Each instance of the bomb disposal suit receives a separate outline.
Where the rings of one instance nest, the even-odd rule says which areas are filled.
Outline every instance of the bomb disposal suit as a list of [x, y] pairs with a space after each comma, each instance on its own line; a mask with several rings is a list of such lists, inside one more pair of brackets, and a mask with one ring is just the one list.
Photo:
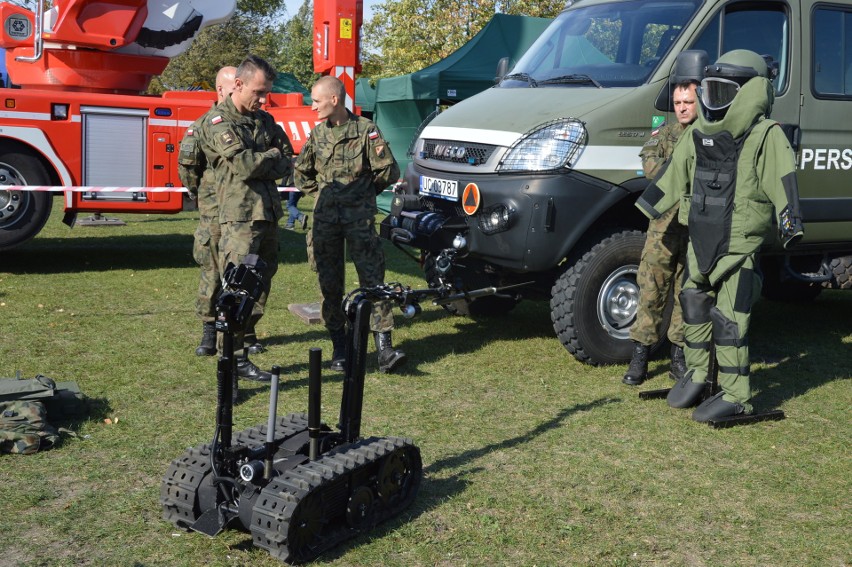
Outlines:
[[707, 67], [701, 90], [701, 104], [707, 116], [699, 115], [692, 128], [683, 135], [663, 173], [649, 186], [636, 204], [647, 215], [655, 219], [680, 202], [679, 221], [688, 226], [690, 241], [687, 256], [687, 277], [680, 297], [683, 310], [687, 373], [669, 393], [669, 404], [674, 407], [690, 407], [697, 402], [709, 373], [711, 346], [715, 344], [721, 392], [703, 403], [692, 416], [699, 421], [752, 412], [749, 375], [748, 332], [751, 307], [760, 290], [760, 280], [755, 270], [755, 255], [762, 246], [773, 241], [772, 219], [776, 215], [782, 244], [787, 248], [803, 236], [793, 150], [778, 123], [767, 119], [775, 96], [764, 59], [751, 51], [736, 50], [722, 56], [716, 63]]

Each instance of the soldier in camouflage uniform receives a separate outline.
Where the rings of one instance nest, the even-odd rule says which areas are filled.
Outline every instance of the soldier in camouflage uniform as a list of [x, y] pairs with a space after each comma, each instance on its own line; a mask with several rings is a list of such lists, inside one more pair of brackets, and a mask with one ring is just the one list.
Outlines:
[[[686, 368], [683, 350], [684, 339], [682, 314], [678, 296], [682, 282], [688, 239], [688, 230], [677, 221], [677, 206], [659, 218], [650, 221], [637, 275], [640, 293], [636, 319], [630, 330], [630, 337], [634, 344], [632, 356], [628, 370], [623, 378], [623, 383], [630, 385], [640, 385], [647, 379], [650, 348], [659, 340], [665, 306], [674, 286], [674, 305], [668, 330], [668, 337], [671, 343], [671, 377], [676, 380], [683, 376]], [[680, 136], [696, 118], [696, 80], [679, 81], [673, 88], [672, 98], [677, 121], [654, 130], [651, 139], [645, 143], [640, 153], [646, 178], [653, 179], [660, 171], [664, 163], [670, 156]]]
[[[220, 265], [224, 267], [231, 263], [237, 265], [249, 254], [257, 254], [266, 264], [263, 274], [265, 290], [256, 303], [248, 328], [252, 329], [262, 315], [273, 277], [278, 268], [278, 220], [284, 215], [276, 180], [288, 176], [292, 170], [293, 149], [287, 135], [268, 113], [260, 109], [272, 87], [276, 72], [267, 62], [257, 56], [250, 56], [237, 67], [234, 92], [210, 115], [201, 128], [200, 144], [213, 175], [213, 183], [218, 188], [219, 216], [222, 234], [220, 242]], [[249, 361], [246, 349], [238, 348], [236, 354], [238, 377], [268, 382], [272, 377], [268, 372], [262, 371]], [[243, 345], [243, 333], [235, 333], [234, 345]]]
[[[345, 289], [344, 242], [356, 266], [360, 285], [371, 286], [384, 283], [385, 263], [380, 241], [375, 229], [376, 195], [399, 178], [399, 168], [386, 142], [373, 122], [350, 113], [345, 106], [346, 92], [341, 81], [333, 77], [322, 77], [312, 88], [313, 108], [321, 121], [313, 130], [296, 163], [296, 185], [305, 193], [315, 196], [314, 223], [309, 234], [322, 297], [322, 317], [333, 343], [332, 370], [342, 370], [345, 362], [345, 317], [341, 305]], [[374, 332], [380, 371], [389, 373], [405, 362], [405, 353], [393, 348], [391, 336], [393, 321], [390, 301], [374, 303], [370, 326]]]
[[199, 215], [199, 224], [195, 232], [194, 239], [193, 255], [201, 270], [196, 306], [197, 315], [202, 321], [203, 329], [201, 342], [195, 352], [197, 356], [211, 356], [217, 354], [215, 324], [217, 299], [220, 292], [222, 275], [219, 263], [219, 241], [221, 236], [216, 187], [212, 182], [213, 172], [207, 168], [207, 162], [198, 142], [201, 125], [233, 91], [236, 68], [231, 66], [225, 66], [217, 73], [216, 82], [217, 102], [214, 107], [198, 119], [188, 128], [180, 145], [178, 173], [182, 183], [197, 200]]

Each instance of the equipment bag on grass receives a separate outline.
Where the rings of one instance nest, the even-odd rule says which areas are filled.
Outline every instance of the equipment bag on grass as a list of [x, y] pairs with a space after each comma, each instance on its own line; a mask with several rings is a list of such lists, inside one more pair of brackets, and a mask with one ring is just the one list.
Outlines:
[[0, 402], [0, 453], [32, 454], [41, 449], [48, 449], [59, 440], [59, 432], [45, 421], [47, 413], [43, 402], [17, 400], [16, 401]]
[[86, 414], [86, 398], [75, 381], [57, 382], [44, 375], [38, 374], [33, 379], [10, 378], [0, 378], [0, 402], [5, 402], [17, 400], [32, 401], [43, 402], [51, 421], [77, 418]]

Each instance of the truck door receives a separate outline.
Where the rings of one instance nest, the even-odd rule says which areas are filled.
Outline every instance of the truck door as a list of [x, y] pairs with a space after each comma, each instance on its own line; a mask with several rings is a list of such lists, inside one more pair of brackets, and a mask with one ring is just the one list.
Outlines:
[[802, 197], [802, 208], [805, 225], [805, 242], [819, 242], [826, 243], [852, 240], [852, 122], [850, 110], [852, 106], [852, 3], [830, 4], [804, 0], [803, 12], [811, 17], [802, 26], [802, 57], [803, 81], [801, 114], [802, 134], [798, 157], [798, 180]]
[[772, 112], [772, 118], [782, 123], [794, 125], [799, 124], [801, 66], [796, 55], [800, 52], [798, 26], [798, 6], [779, 1], [775, 2], [736, 2], [722, 5], [698, 33], [697, 37], [690, 44], [690, 49], [702, 49], [708, 53], [709, 61], [713, 62], [722, 54], [735, 49], [747, 49], [762, 55], [770, 55], [778, 65], [778, 75], [774, 81], [776, 96]]

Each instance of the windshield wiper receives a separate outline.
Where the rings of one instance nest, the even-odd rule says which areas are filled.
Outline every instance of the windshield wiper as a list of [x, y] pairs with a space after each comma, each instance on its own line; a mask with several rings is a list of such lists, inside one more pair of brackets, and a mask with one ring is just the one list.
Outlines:
[[603, 88], [601, 84], [593, 78], [588, 75], [582, 74], [571, 74], [540, 81], [538, 85], [555, 84], [588, 83], [592, 84], [598, 88]]
[[538, 83], [533, 77], [526, 73], [513, 73], [503, 77], [503, 80], [509, 79], [510, 80], [523, 80], [527, 82], [533, 88], [537, 87]]

